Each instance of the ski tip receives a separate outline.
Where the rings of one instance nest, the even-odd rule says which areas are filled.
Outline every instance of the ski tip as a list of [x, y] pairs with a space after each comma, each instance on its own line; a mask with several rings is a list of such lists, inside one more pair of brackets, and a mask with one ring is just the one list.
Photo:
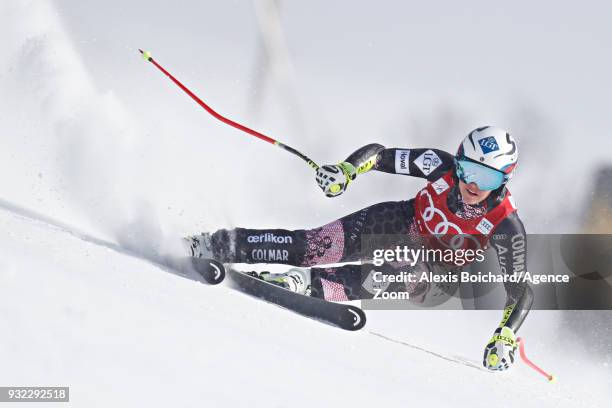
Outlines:
[[215, 285], [221, 283], [224, 279], [226, 274], [225, 269], [223, 264], [215, 260], [202, 258], [192, 258], [192, 264], [194, 268], [204, 279], [208, 284]]
[[352, 306], [348, 306], [348, 311], [350, 315], [350, 319], [348, 324], [346, 324], [343, 328], [350, 331], [355, 331], [359, 330], [365, 326], [366, 322], [366, 316], [362, 309]]

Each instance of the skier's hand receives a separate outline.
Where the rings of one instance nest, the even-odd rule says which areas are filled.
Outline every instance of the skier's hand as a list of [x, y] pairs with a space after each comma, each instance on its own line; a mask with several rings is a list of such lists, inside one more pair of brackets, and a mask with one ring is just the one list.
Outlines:
[[325, 165], [316, 170], [316, 181], [327, 197], [335, 197], [341, 195], [346, 189], [348, 185], [356, 176], [356, 170], [354, 166], [347, 162], [343, 162], [336, 165]]
[[514, 362], [514, 357], [517, 347], [516, 337], [513, 331], [510, 327], [504, 326], [497, 329], [485, 348], [483, 363], [487, 369], [495, 371], [503, 371], [508, 369]]

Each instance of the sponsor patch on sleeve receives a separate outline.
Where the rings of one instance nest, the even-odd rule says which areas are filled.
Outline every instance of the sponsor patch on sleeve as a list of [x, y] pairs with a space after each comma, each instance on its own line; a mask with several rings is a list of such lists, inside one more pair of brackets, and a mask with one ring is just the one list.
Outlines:
[[414, 162], [424, 175], [427, 176], [440, 166], [442, 162], [439, 157], [433, 150], [429, 149], [417, 158]]
[[492, 231], [493, 225], [490, 221], [485, 218], [483, 218], [480, 222], [476, 227], [477, 230], [484, 235], [487, 235]]
[[395, 153], [395, 172], [399, 174], [410, 174], [409, 168], [409, 164], [410, 150], [397, 149]]

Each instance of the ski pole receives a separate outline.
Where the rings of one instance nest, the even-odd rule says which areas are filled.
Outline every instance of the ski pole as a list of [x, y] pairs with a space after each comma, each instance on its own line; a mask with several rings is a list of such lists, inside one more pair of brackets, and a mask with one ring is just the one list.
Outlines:
[[283, 143], [268, 136], [243, 125], [221, 115], [214, 110], [207, 104], [185, 86], [172, 75], [153, 59], [149, 51], [139, 50], [145, 60], [150, 62], [163, 73], [196, 102], [210, 114], [219, 120], [229, 125], [242, 131], [281, 148], [299, 157], [308, 163], [309, 166], [316, 170], [320, 167], [315, 162], [305, 155], [297, 150]]
[[519, 345], [519, 351], [521, 359], [530, 367], [537, 371], [539, 373], [546, 377], [549, 382], [552, 383], [556, 382], [556, 378], [551, 374], [549, 374], [530, 360], [526, 355], [525, 350], [525, 341], [523, 338], [519, 337], [517, 341]]

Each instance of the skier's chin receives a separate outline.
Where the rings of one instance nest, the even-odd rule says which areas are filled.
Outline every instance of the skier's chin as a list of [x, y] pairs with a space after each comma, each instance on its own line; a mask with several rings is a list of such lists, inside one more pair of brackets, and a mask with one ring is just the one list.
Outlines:
[[462, 181], [459, 181], [460, 192], [463, 200], [466, 204], [470, 205], [474, 205], [478, 204], [484, 200], [490, 195], [490, 191], [486, 191], [480, 190], [476, 184], [474, 183], [467, 184]]

